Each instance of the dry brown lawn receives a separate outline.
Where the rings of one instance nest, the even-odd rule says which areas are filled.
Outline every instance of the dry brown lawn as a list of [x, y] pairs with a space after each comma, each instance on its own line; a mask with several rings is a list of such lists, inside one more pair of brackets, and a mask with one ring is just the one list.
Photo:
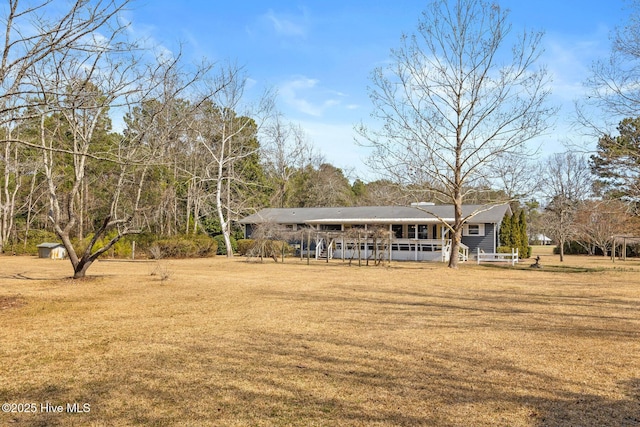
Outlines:
[[[273, 425], [328, 426], [640, 426], [640, 261], [615, 262], [601, 258], [570, 257], [563, 266], [552, 255], [543, 255], [543, 269], [467, 264], [453, 272], [440, 264], [394, 263], [389, 267], [350, 267], [339, 261], [324, 262], [248, 263], [241, 259], [215, 259], [150, 262], [101, 261], [92, 266], [87, 280], [72, 281], [69, 262], [22, 257], [0, 257], [0, 403], [15, 404], [0, 414], [0, 425], [19, 426], [269, 426]], [[89, 412], [69, 413], [68, 403]], [[62, 414], [50, 410], [63, 405]]]

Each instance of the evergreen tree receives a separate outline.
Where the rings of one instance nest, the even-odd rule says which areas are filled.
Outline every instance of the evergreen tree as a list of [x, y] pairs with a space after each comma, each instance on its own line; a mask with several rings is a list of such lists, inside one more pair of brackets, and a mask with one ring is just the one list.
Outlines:
[[507, 252], [517, 247], [520, 258], [526, 258], [530, 257], [531, 249], [528, 244], [528, 240], [526, 220], [526, 215], [524, 210], [520, 210], [519, 213], [504, 218], [500, 228], [500, 239], [501, 251]]
[[520, 245], [518, 246], [520, 255], [520, 258], [529, 258], [531, 254], [531, 248], [528, 243], [527, 222], [526, 218], [526, 214], [524, 210], [520, 210], [519, 217], [519, 225]]
[[510, 226], [511, 224], [511, 240], [508, 246], [510, 249], [515, 248], [520, 248], [521, 244], [520, 228], [519, 221], [519, 217], [515, 212], [511, 217]]
[[512, 234], [512, 226], [513, 216], [506, 216], [503, 220], [501, 224], [500, 231], [500, 246], [504, 246], [507, 247], [513, 243]]
[[626, 118], [620, 122], [618, 128], [619, 136], [605, 135], [599, 139], [596, 154], [592, 155], [590, 159], [592, 172], [596, 175], [595, 190], [600, 193], [609, 197], [636, 200], [640, 195], [640, 118]]

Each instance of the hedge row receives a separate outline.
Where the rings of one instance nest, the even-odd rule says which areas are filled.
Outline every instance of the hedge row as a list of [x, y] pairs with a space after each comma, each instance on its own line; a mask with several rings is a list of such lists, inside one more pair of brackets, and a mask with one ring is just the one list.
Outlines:
[[155, 241], [151, 246], [148, 252], [150, 258], [154, 259], [163, 258], [199, 258], [215, 256], [218, 249], [218, 244], [214, 239], [206, 235], [177, 236], [170, 238], [163, 239]]
[[[136, 258], [147, 257], [152, 259], [167, 258], [185, 258], [208, 257], [216, 255], [226, 255], [226, 249], [222, 235], [211, 237], [207, 235], [180, 235], [158, 239], [155, 235], [148, 233], [137, 234], [125, 236], [108, 250], [105, 256], [113, 258], [131, 258], [134, 243], [135, 241]], [[234, 252], [244, 256], [259, 256], [257, 244], [262, 246], [264, 256], [280, 256], [284, 248], [285, 255], [291, 255], [295, 252], [287, 242], [277, 240], [261, 241], [257, 242], [252, 239], [241, 239], [237, 240], [231, 237], [231, 242]], [[44, 242], [59, 242], [60, 240], [54, 233], [42, 230], [31, 230], [25, 247], [23, 241], [16, 245], [11, 245], [5, 248], [7, 252], [11, 251], [17, 254], [38, 255], [37, 245]], [[78, 254], [82, 253], [94, 235], [90, 234], [81, 240], [73, 239], [72, 242]], [[115, 235], [113, 231], [95, 243], [94, 250], [104, 247]]]

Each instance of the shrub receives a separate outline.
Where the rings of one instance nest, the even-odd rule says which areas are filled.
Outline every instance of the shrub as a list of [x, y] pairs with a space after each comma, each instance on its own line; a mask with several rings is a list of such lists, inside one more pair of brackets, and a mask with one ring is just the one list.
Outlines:
[[239, 239], [241, 240], [237, 240], [237, 249], [238, 253], [242, 256], [245, 256], [249, 254], [249, 252], [255, 243], [256, 242], [252, 239]]
[[217, 249], [217, 244], [215, 240], [206, 235], [180, 235], [169, 238], [158, 240], [151, 246], [155, 249], [149, 249], [149, 256], [156, 259], [160, 253], [161, 258], [183, 258], [208, 257], [215, 256]]
[[136, 243], [136, 258], [138, 258], [139, 254], [141, 255], [149, 251], [150, 248], [159, 237], [149, 232], [145, 232], [141, 233], [127, 236], [127, 240], [132, 242], [135, 241]]
[[[227, 253], [226, 245], [224, 240], [224, 236], [221, 234], [213, 237], [217, 244], [217, 254], [220, 255], [226, 255]], [[236, 253], [238, 252], [238, 243], [234, 237], [230, 235], [230, 239], [233, 252]]]
[[[565, 242], [564, 251], [564, 255], [583, 255], [587, 254], [587, 250], [581, 245], [578, 242], [572, 241], [568, 242]], [[553, 253], [557, 255], [560, 254], [560, 249], [559, 245], [554, 247]]]
[[[132, 251], [132, 236], [124, 236], [117, 241], [113, 246], [111, 246], [103, 256], [107, 256], [111, 258], [130, 258]], [[91, 252], [94, 252], [106, 246], [113, 238], [117, 236], [118, 232], [116, 229], [110, 231], [100, 239], [98, 239]], [[90, 242], [90, 241], [94, 234], [89, 234], [81, 243], [77, 248], [78, 253], [83, 252]]]
[[108, 254], [110, 257], [121, 258], [130, 258], [132, 254], [132, 241], [131, 236], [125, 236], [117, 242], [109, 249]]

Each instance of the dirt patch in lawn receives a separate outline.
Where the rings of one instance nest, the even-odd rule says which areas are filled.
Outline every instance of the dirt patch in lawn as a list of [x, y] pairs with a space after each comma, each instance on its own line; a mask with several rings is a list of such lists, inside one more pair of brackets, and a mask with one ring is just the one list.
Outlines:
[[6, 310], [19, 308], [25, 305], [26, 303], [25, 299], [20, 296], [0, 296], [0, 310]]

